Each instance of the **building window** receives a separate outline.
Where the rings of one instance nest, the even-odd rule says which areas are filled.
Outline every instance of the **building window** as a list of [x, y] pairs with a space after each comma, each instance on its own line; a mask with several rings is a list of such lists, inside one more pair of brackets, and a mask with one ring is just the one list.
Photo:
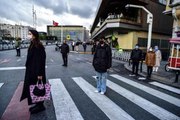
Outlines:
[[139, 47], [147, 47], [147, 39], [145, 38], [138, 38], [138, 43]]

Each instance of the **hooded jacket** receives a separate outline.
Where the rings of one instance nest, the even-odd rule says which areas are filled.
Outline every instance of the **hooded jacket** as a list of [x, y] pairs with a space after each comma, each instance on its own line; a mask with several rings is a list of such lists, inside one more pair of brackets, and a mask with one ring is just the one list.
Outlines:
[[103, 73], [108, 71], [106, 70], [109, 69], [111, 67], [112, 63], [112, 57], [111, 48], [106, 44], [105, 44], [102, 46], [99, 44], [96, 49], [93, 60], [93, 66], [97, 72]]

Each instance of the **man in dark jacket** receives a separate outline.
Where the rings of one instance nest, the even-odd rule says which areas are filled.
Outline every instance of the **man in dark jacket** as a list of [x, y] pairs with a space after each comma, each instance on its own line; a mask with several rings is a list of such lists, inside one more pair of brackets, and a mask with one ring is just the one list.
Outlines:
[[64, 64], [63, 65], [63, 66], [67, 66], [68, 60], [69, 47], [68, 44], [67, 45], [65, 39], [64, 42], [61, 47], [61, 51]]
[[[132, 50], [130, 58], [132, 61], [132, 74], [129, 76], [136, 76], [134, 75], [138, 76], [138, 74], [139, 62], [141, 61], [142, 57], [142, 50], [140, 50], [138, 44], [136, 44], [135, 49]], [[136, 68], [136, 72], [135, 70]]]
[[105, 94], [106, 90], [106, 84], [107, 72], [107, 68], [108, 70], [111, 66], [112, 62], [112, 56], [111, 49], [106, 43], [105, 45], [104, 36], [100, 41], [100, 42], [97, 47], [94, 55], [93, 62], [93, 66], [95, 69], [97, 77], [97, 90], [94, 92], [100, 92], [101, 94]]

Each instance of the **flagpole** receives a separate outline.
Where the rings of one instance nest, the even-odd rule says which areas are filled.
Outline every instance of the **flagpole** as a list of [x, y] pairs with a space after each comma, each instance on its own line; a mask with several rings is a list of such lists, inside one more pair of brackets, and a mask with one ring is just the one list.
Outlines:
[[61, 43], [63, 43], [63, 25], [61, 25]]

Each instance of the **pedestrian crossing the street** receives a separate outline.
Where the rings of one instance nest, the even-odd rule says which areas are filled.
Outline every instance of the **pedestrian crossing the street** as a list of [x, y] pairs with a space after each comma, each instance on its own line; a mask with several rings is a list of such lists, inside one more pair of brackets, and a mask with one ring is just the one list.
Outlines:
[[[157, 119], [164, 120], [180, 120], [180, 102], [179, 89], [175, 88], [156, 82], [150, 82], [150, 85], [145, 85], [149, 83], [142, 84], [142, 82], [132, 80], [121, 76], [117, 74], [110, 74], [107, 80], [107, 92], [104, 96], [99, 93], [95, 93], [96, 87], [96, 81], [94, 81], [95, 76], [84, 76], [65, 78], [61, 78], [47, 79], [51, 85], [51, 92], [52, 100], [54, 111], [54, 115], [56, 116], [56, 120], [78, 120], [91, 119], [85, 116], [88, 114], [84, 114], [84, 110], [89, 112], [87, 109], [91, 109], [90, 112], [95, 115], [95, 111], [100, 110], [99, 115], [105, 114], [106, 119], [115, 120], [144, 120], [144, 119], [148, 120], [153, 119], [153, 120]], [[82, 106], [90, 102], [94, 103], [85, 109], [82, 108]], [[83, 102], [77, 103], [77, 99], [83, 99]], [[158, 90], [162, 88], [169, 92], [164, 92], [160, 90]], [[100, 117], [98, 116], [93, 119], [100, 119]], [[4, 83], [0, 83], [0, 89], [3, 84]], [[77, 92], [70, 93], [74, 90]], [[116, 100], [120, 100], [118, 104]], [[70, 87], [66, 85], [73, 85]], [[166, 94], [170, 92], [173, 94]], [[144, 95], [140, 95], [141, 92]], [[124, 109], [128, 107], [130, 109]], [[77, 98], [73, 98], [76, 96]], [[125, 104], [130, 103], [132, 104]]]

